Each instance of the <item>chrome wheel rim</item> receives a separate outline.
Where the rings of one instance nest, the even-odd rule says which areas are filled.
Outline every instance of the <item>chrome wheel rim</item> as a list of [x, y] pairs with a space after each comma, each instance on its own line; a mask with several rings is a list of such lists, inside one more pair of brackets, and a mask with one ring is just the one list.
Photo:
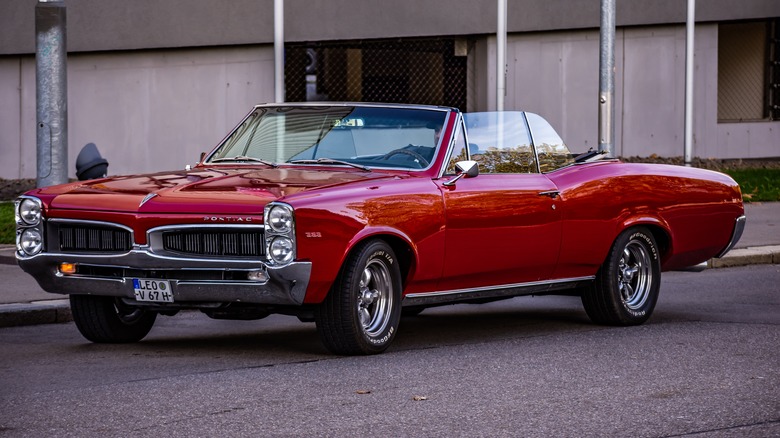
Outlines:
[[393, 304], [392, 283], [389, 271], [385, 264], [377, 260], [371, 260], [362, 271], [357, 298], [357, 310], [360, 323], [365, 334], [369, 336], [375, 336], [381, 334], [388, 325]]
[[638, 310], [643, 307], [649, 297], [653, 278], [652, 265], [651, 258], [644, 245], [639, 240], [632, 240], [625, 247], [618, 265], [618, 274], [617, 276], [618, 288], [622, 301], [627, 308], [633, 310]]

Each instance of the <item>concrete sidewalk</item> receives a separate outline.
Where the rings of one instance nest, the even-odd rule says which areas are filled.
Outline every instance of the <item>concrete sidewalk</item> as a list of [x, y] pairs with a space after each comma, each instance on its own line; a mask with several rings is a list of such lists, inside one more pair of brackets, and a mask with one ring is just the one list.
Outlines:
[[[11, 245], [0, 245], [0, 282], [2, 286], [0, 294], [0, 327], [49, 323], [69, 322], [72, 318], [69, 307], [67, 296], [48, 293], [42, 290], [34, 279], [19, 268], [14, 257], [15, 248]], [[776, 203], [753, 203], [745, 205], [747, 221], [744, 233], [738, 245], [722, 259], [713, 259], [708, 262], [708, 267], [713, 268], [740, 266], [755, 264], [780, 264], [780, 202]]]

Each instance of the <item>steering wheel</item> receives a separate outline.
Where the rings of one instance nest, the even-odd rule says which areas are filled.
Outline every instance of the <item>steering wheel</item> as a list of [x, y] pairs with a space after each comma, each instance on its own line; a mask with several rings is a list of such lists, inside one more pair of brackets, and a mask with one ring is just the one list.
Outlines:
[[407, 149], [396, 149], [389, 152], [382, 157], [383, 160], [388, 160], [392, 155], [402, 154], [411, 156], [417, 159], [419, 164], [420, 164], [421, 168], [428, 166], [429, 162], [427, 159], [420, 154], [414, 151]]

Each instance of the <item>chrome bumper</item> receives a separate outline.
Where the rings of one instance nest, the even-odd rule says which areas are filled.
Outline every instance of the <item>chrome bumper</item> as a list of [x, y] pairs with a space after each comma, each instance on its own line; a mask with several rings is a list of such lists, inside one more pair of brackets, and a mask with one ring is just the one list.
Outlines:
[[737, 244], [741, 237], [743, 233], [746, 222], [746, 216], [742, 215], [736, 219], [734, 228], [732, 234], [732, 236], [728, 244], [716, 257], [721, 258], [733, 248]]
[[[132, 278], [159, 278], [169, 280], [175, 303], [216, 303], [236, 302], [275, 305], [302, 305], [311, 273], [311, 262], [294, 262], [281, 267], [275, 267], [256, 260], [225, 260], [160, 256], [144, 249], [134, 249], [127, 253], [110, 255], [43, 253], [30, 257], [16, 256], [20, 267], [35, 278], [41, 287], [48, 292], [62, 294], [81, 294], [122, 297], [134, 299]], [[256, 271], [261, 270], [268, 274], [265, 281], [211, 279], [186, 279], [185, 271], [197, 271], [214, 274]], [[62, 274], [58, 268], [62, 262], [74, 263], [89, 270], [112, 270], [116, 272], [133, 271], [133, 275]]]

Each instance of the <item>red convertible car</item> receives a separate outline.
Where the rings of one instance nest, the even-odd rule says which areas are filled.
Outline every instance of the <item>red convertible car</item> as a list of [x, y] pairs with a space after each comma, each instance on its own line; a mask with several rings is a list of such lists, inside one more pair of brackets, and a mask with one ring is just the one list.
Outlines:
[[397, 335], [402, 313], [415, 314], [427, 307], [459, 302], [484, 302], [528, 294], [579, 294], [589, 318], [597, 324], [638, 325], [650, 318], [658, 297], [662, 271], [688, 267], [724, 254], [739, 240], [745, 221], [740, 188], [730, 177], [716, 172], [676, 166], [625, 163], [591, 152], [574, 157], [544, 118], [528, 112], [462, 113], [455, 108], [405, 105], [330, 103], [257, 105], [226, 138], [191, 169], [143, 175], [119, 176], [31, 190], [16, 201], [17, 261], [46, 291], [69, 295], [76, 327], [92, 342], [135, 342], [147, 335], [159, 315], [172, 315], [183, 309], [198, 309], [212, 318], [257, 319], [276, 313], [295, 315], [303, 321], [314, 321], [324, 346], [336, 354], [365, 354], [383, 352]]

